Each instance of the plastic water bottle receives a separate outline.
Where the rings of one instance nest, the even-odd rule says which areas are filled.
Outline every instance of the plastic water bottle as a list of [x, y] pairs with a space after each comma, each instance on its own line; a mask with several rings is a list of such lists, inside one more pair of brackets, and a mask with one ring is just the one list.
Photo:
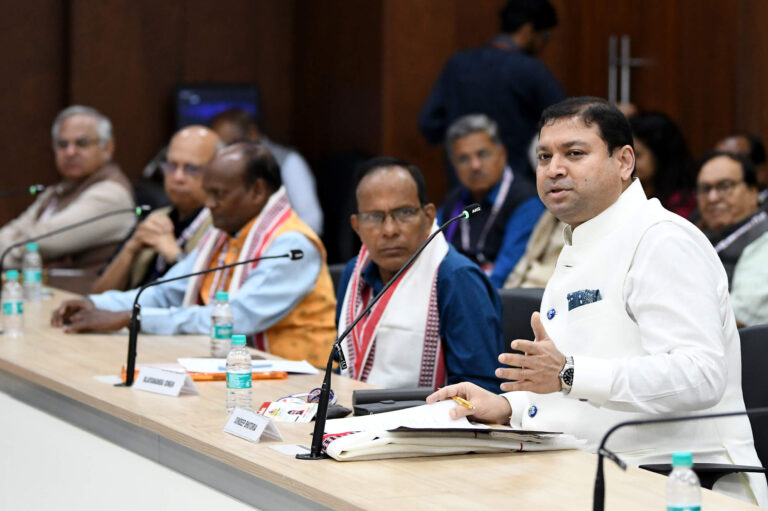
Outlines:
[[232, 348], [227, 356], [226, 367], [227, 395], [226, 408], [229, 414], [237, 407], [251, 409], [251, 397], [252, 387], [251, 383], [252, 375], [251, 355], [245, 347], [246, 341], [245, 335], [234, 335], [231, 339]]
[[211, 344], [211, 356], [218, 358], [226, 358], [230, 350], [231, 344], [230, 344], [233, 331], [233, 313], [231, 307], [228, 302], [228, 292], [216, 292], [213, 310], [211, 317], [211, 330], [210, 334]]
[[31, 302], [39, 302], [41, 299], [42, 277], [42, 259], [38, 251], [38, 247], [36, 243], [28, 243], [26, 246], [26, 251], [24, 255], [22, 264], [23, 272], [23, 286], [25, 299]]
[[668, 478], [666, 489], [667, 511], [700, 511], [701, 507], [701, 491], [699, 479], [692, 469], [692, 456], [690, 452], [675, 452], [672, 457], [672, 463], [673, 469]]
[[3, 320], [4, 334], [11, 337], [20, 337], [23, 333], [23, 292], [21, 284], [18, 282], [19, 275], [17, 270], [8, 270], [5, 275], [6, 281], [2, 290], [2, 298]]

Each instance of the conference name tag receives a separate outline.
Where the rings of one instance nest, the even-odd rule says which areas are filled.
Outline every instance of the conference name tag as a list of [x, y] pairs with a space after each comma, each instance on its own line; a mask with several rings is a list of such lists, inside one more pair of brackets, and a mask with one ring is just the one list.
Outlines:
[[233, 410], [224, 428], [224, 431], [231, 434], [252, 442], [259, 442], [262, 435], [267, 439], [282, 441], [284, 440], [274, 423], [267, 417], [257, 414], [251, 410], [237, 407]]
[[182, 373], [149, 367], [142, 367], [139, 372], [132, 387], [135, 389], [171, 396], [178, 397], [182, 392], [194, 394], [199, 394], [198, 390], [191, 378], [187, 373]]

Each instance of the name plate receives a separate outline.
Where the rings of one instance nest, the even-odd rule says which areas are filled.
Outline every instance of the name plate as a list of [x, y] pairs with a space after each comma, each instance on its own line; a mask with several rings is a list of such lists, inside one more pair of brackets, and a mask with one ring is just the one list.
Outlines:
[[183, 392], [193, 394], [199, 394], [198, 390], [194, 384], [190, 376], [186, 373], [182, 373], [149, 367], [142, 367], [139, 372], [132, 387], [137, 390], [141, 390], [170, 396], [177, 397]]
[[231, 434], [252, 442], [259, 442], [262, 435], [267, 439], [282, 441], [284, 440], [274, 423], [267, 417], [257, 414], [250, 410], [242, 408], [235, 408], [230, 415], [229, 419], [224, 427], [224, 431]]

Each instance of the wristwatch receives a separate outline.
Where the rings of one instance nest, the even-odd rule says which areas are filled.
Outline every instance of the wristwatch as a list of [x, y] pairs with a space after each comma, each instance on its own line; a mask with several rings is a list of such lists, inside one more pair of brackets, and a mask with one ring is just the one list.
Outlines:
[[572, 356], [567, 356], [563, 367], [559, 373], [559, 378], [561, 382], [561, 392], [568, 394], [571, 390], [573, 382], [574, 372], [574, 362]]

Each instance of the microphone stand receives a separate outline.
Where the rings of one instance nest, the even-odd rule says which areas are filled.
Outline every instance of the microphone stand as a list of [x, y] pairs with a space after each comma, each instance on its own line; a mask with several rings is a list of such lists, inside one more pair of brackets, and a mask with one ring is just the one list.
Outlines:
[[374, 298], [370, 301], [368, 305], [354, 320], [334, 342], [329, 356], [319, 397], [310, 453], [306, 454], [297, 454], [296, 458], [306, 460], [322, 459], [328, 457], [321, 452], [330, 396], [332, 366], [334, 358], [334, 352], [338, 354], [340, 368], [344, 370], [347, 366], [340, 344], [348, 335], [357, 324], [371, 309], [387, 291], [412, 264], [415, 260], [431, 241], [436, 236], [451, 224], [456, 221], [467, 218], [481, 210], [479, 204], [475, 203], [463, 209], [462, 213], [446, 222], [430, 235], [417, 251], [413, 254]]
[[[690, 421], [702, 419], [721, 418], [738, 416], [751, 414], [760, 415], [768, 414], [768, 407], [754, 408], [736, 412], [729, 412], [691, 416], [683, 416], [654, 419], [626, 421], [617, 424], [607, 431], [603, 438], [597, 451], [598, 457], [598, 464], [594, 488], [593, 499], [593, 511], [604, 511], [605, 485], [603, 467], [603, 458], [606, 457], [615, 462], [622, 470], [626, 470], [627, 464], [622, 460], [613, 452], [604, 447], [609, 437], [617, 430], [627, 426], [633, 426], [649, 424], [655, 424]], [[753, 469], [751, 471], [757, 471], [755, 467], [738, 467], [744, 469]]]
[[241, 265], [268, 259], [288, 258], [291, 260], [297, 260], [303, 258], [303, 250], [294, 249], [285, 254], [253, 258], [225, 265], [167, 279], [154, 281], [140, 287], [134, 300], [131, 315], [129, 327], [129, 341], [126, 368], [126, 378], [124, 383], [119, 383], [114, 386], [123, 386], [130, 387], [133, 383], [134, 379], [135, 363], [137, 352], [137, 339], [140, 328], [140, 313], [141, 307], [138, 302], [140, 295], [147, 288], [162, 284], [205, 274]]
[[[139, 216], [144, 212], [151, 211], [151, 207], [147, 205], [144, 205], [133, 208], [126, 208], [112, 211], [71, 224], [21, 241], [16, 242], [10, 245], [4, 250], [0, 256], [0, 276], [2, 276], [4, 268], [4, 261], [7, 254], [13, 249], [20, 246], [59, 234], [110, 216], [132, 212]], [[2, 289], [0, 286], [0, 299], [2, 295]]]

